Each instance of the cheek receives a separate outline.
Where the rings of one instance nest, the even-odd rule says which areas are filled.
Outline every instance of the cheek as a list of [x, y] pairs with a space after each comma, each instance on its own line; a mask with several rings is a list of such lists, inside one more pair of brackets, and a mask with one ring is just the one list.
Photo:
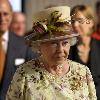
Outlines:
[[53, 59], [52, 58], [54, 57], [56, 50], [57, 49], [51, 47], [47, 49], [48, 53], [47, 51], [49, 58]]
[[69, 43], [68, 47], [67, 45], [65, 49], [64, 47], [64, 52], [67, 57], [69, 55], [70, 45]]
[[86, 26], [84, 24], [80, 24], [77, 28], [76, 26], [76, 30], [80, 35], [84, 34], [84, 30]]
[[89, 32], [91, 28], [90, 29], [89, 24], [85, 24], [82, 28], [83, 33], [85, 34]]
[[19, 24], [22, 26], [20, 27], [24, 29], [25, 28], [25, 24], [23, 23]]
[[54, 54], [55, 50], [50, 47], [46, 46], [42, 46], [40, 52], [41, 50], [42, 55], [47, 59], [52, 57]]
[[6, 22], [7, 20], [8, 24], [10, 24], [12, 20], [12, 15], [11, 17], [10, 15], [6, 17]]
[[82, 27], [79, 23], [78, 25], [74, 24], [73, 23], [73, 27], [74, 31], [80, 33], [81, 31], [81, 27]]

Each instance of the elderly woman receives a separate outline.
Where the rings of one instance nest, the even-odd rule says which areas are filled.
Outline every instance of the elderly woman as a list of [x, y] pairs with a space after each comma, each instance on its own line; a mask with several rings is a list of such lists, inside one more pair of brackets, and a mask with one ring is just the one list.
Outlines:
[[74, 45], [76, 43], [76, 39], [78, 35], [73, 33], [70, 22], [70, 8], [67, 6], [62, 6], [58, 7], [54, 7], [46, 9], [34, 15], [34, 19], [33, 32], [25, 38], [31, 40], [32, 45], [35, 45], [36, 49], [40, 52], [41, 56], [38, 58], [34, 60], [28, 62], [20, 66], [19, 67], [14, 76], [8, 91], [7, 93], [6, 100], [97, 100], [96, 95], [94, 83], [91, 74], [89, 70], [86, 66], [80, 64], [67, 59], [69, 52], [70, 46]]

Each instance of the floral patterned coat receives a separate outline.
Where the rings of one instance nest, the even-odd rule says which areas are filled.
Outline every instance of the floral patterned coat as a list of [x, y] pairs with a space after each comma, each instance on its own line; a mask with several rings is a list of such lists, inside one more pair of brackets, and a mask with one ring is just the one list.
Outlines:
[[96, 95], [96, 93], [94, 83], [91, 74], [89, 70], [86, 66], [80, 64], [72, 61], [70, 60], [68, 60], [69, 66], [70, 64], [70, 69], [68, 73], [67, 73], [62, 77], [57, 76], [50, 73], [44, 68], [42, 63], [40, 59], [36, 59], [38, 60], [33, 60], [20, 66], [19, 67], [16, 72], [10, 85], [7, 93], [6, 100], [97, 100]]

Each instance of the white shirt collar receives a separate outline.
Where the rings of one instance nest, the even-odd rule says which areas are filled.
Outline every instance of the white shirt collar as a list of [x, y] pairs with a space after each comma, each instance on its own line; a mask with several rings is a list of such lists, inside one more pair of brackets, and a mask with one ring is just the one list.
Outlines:
[[8, 31], [7, 31], [3, 34], [2, 38], [7, 42], [8, 42], [9, 38], [8, 34], [9, 36]]
[[2, 39], [4, 39], [4, 40], [2, 43], [4, 49], [6, 53], [7, 51], [9, 38], [9, 32], [7, 31], [3, 34]]

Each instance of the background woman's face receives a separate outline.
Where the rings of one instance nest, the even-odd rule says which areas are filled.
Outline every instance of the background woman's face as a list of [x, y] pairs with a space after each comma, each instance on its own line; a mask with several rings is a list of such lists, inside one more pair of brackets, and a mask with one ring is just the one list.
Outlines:
[[86, 35], [90, 33], [93, 26], [93, 21], [90, 20], [85, 17], [82, 12], [78, 11], [74, 17], [74, 23], [72, 25], [75, 31], [79, 33], [81, 35]]
[[70, 47], [69, 40], [61, 40], [59, 41], [55, 40], [57, 41], [52, 41], [44, 43], [43, 42], [40, 46], [40, 50], [46, 62], [50, 64], [55, 65], [61, 64], [65, 61], [68, 56]]

